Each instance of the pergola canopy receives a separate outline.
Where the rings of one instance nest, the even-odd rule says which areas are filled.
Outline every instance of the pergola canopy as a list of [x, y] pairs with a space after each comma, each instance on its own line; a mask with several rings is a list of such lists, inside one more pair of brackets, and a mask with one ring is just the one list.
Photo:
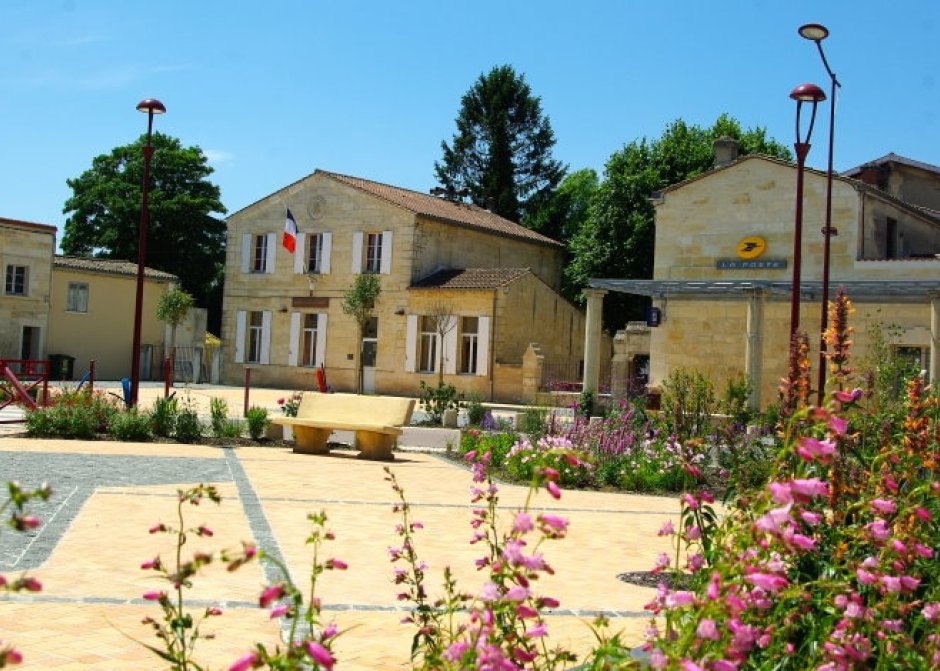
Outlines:
[[[592, 288], [657, 298], [680, 295], [713, 297], [720, 296], [731, 297], [735, 295], [758, 292], [784, 296], [791, 295], [791, 281], [753, 280], [646, 280], [624, 279], [591, 279], [588, 284]], [[940, 293], [940, 280], [857, 280], [841, 282], [830, 281], [830, 296], [842, 287], [851, 300], [880, 300], [889, 299], [894, 302], [924, 302], [934, 293]], [[801, 281], [800, 286], [800, 295], [811, 300], [822, 295], [822, 281]]]

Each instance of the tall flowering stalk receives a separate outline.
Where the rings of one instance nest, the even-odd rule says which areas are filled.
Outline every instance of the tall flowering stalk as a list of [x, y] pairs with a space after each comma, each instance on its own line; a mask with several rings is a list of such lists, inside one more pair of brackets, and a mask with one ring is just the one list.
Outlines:
[[796, 331], [791, 337], [788, 353], [787, 376], [781, 382], [779, 389], [781, 419], [785, 420], [795, 414], [798, 409], [805, 406], [808, 402], [810, 390], [810, 365], [808, 356], [809, 344], [806, 332]]
[[[396, 528], [404, 545], [391, 551], [393, 563], [404, 562], [408, 568], [395, 567], [395, 582], [410, 587], [399, 596], [415, 604], [415, 613], [404, 621], [420, 625], [417, 640], [423, 648], [412, 656], [422, 669], [449, 670], [476, 669], [482, 671], [533, 669], [546, 670], [566, 668], [576, 657], [564, 648], [549, 648], [546, 640], [548, 628], [543, 611], [559, 607], [558, 599], [537, 592], [536, 583], [542, 575], [554, 572], [539, 550], [545, 541], [565, 538], [569, 521], [559, 516], [548, 513], [535, 514], [531, 507], [535, 493], [543, 488], [556, 500], [563, 494], [557, 484], [558, 471], [548, 465], [536, 468], [525, 504], [513, 515], [510, 527], [505, 529], [498, 519], [498, 488], [488, 474], [490, 453], [468, 452], [465, 458], [471, 467], [474, 483], [471, 489], [472, 514], [470, 543], [485, 547], [475, 563], [478, 570], [487, 574], [476, 597], [468, 598], [458, 593], [448, 570], [445, 574], [445, 590], [449, 597], [435, 602], [433, 610], [427, 610], [427, 598], [422, 585], [424, 568], [414, 553], [413, 538], [414, 524], [407, 515], [409, 509], [402, 490], [392, 475], [388, 478], [401, 502], [394, 507], [397, 512], [405, 513], [404, 522]], [[467, 612], [458, 622], [457, 608], [462, 606]], [[601, 643], [608, 643], [609, 639], [599, 636]], [[608, 644], [605, 650], [620, 647]], [[537, 539], [530, 545], [533, 534]]]
[[325, 542], [335, 540], [335, 533], [326, 526], [328, 518], [325, 511], [307, 514], [313, 528], [305, 542], [314, 548], [305, 609], [303, 591], [293, 582], [286, 566], [274, 556], [263, 551], [259, 554], [261, 559], [274, 565], [280, 573], [280, 579], [265, 587], [259, 597], [259, 607], [268, 609], [272, 619], [283, 618], [289, 622], [286, 647], [276, 646], [271, 650], [258, 642], [254, 649], [239, 658], [229, 667], [229, 671], [246, 671], [259, 668], [281, 671], [305, 671], [312, 669], [331, 671], [337, 662], [332, 646], [341, 632], [334, 622], [323, 627], [321, 602], [316, 593], [318, 579], [325, 571], [346, 570], [348, 566], [345, 561], [337, 558], [322, 559], [320, 553]]
[[217, 555], [196, 551], [189, 560], [183, 558], [183, 549], [190, 537], [210, 537], [214, 535], [211, 529], [203, 525], [187, 527], [184, 512], [185, 506], [199, 506], [205, 499], [220, 505], [221, 497], [213, 485], [201, 484], [195, 487], [177, 492], [177, 526], [170, 525], [160, 522], [150, 528], [150, 534], [164, 533], [174, 537], [175, 551], [172, 563], [166, 564], [159, 555], [142, 563], [140, 569], [155, 572], [168, 588], [151, 590], [142, 595], [144, 599], [158, 604], [163, 612], [162, 621], [148, 616], [141, 621], [151, 627], [162, 645], [143, 644], [162, 659], [170, 663], [175, 671], [198, 671], [205, 668], [194, 660], [195, 647], [200, 638], [212, 638], [212, 635], [200, 636], [200, 626], [207, 618], [223, 615], [219, 607], [206, 607], [200, 617], [195, 617], [186, 607], [186, 593], [192, 586], [192, 579], [204, 568], [218, 559], [229, 564], [229, 570], [233, 570], [253, 558], [255, 554], [254, 546], [246, 545], [237, 554], [221, 553]]
[[854, 330], [849, 324], [849, 318], [855, 310], [844, 289], [840, 287], [834, 300], [829, 303], [828, 327], [823, 336], [826, 343], [826, 358], [829, 363], [829, 374], [827, 378], [830, 382], [830, 387], [842, 392], [846, 386], [845, 382], [853, 372], [848, 363], [850, 355], [851, 339]]
[[[38, 528], [41, 523], [39, 519], [29, 514], [27, 509], [30, 501], [41, 499], [45, 501], [51, 496], [52, 491], [50, 486], [45, 483], [33, 490], [23, 488], [17, 481], [7, 481], [7, 499], [0, 506], [0, 520], [8, 515], [4, 524], [20, 534]], [[0, 573], [0, 595], [24, 591], [31, 592], [39, 592], [42, 588], [40, 581], [34, 577], [23, 575], [15, 579], [10, 579]], [[22, 663], [24, 656], [12, 643], [0, 639], [0, 668]]]

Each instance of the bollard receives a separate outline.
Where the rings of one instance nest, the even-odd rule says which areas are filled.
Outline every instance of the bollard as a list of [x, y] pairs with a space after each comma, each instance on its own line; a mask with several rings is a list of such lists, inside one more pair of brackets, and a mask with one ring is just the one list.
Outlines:
[[250, 367], [245, 367], [244, 402], [243, 413], [243, 417], [248, 417], [249, 401], [249, 394], [251, 379], [251, 371]]

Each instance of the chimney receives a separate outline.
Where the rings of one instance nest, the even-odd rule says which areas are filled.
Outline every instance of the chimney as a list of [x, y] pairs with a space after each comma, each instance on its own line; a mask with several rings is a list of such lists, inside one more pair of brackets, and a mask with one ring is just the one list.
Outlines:
[[739, 146], [737, 141], [733, 138], [729, 136], [723, 136], [713, 141], [714, 167], [717, 168], [732, 163], [737, 159]]

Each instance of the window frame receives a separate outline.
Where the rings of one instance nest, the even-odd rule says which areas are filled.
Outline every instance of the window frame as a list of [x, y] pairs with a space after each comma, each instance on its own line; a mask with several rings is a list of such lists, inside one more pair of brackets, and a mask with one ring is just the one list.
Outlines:
[[[264, 337], [264, 312], [256, 310], [247, 311], [246, 346], [245, 363], [254, 364], [261, 364]], [[257, 316], [259, 323], [254, 323]]]
[[29, 266], [12, 263], [8, 263], [5, 271], [4, 294], [8, 296], [28, 297], [29, 293]]
[[439, 338], [434, 317], [430, 315], [420, 315], [418, 320], [416, 373], [434, 373], [438, 371], [438, 360]]
[[252, 234], [252, 248], [250, 272], [256, 274], [262, 274], [267, 273], [268, 239], [267, 234]]
[[88, 314], [89, 290], [88, 282], [70, 282], [68, 283], [66, 303], [66, 312], [78, 314]]
[[364, 274], [382, 274], [382, 263], [383, 233], [379, 232], [366, 232], [364, 235], [364, 255], [365, 259], [363, 270]]
[[[464, 375], [477, 375], [478, 365], [479, 341], [479, 317], [475, 316], [462, 316], [460, 327], [460, 365], [457, 373]], [[473, 320], [475, 330], [471, 332], [466, 329], [468, 320]]]

